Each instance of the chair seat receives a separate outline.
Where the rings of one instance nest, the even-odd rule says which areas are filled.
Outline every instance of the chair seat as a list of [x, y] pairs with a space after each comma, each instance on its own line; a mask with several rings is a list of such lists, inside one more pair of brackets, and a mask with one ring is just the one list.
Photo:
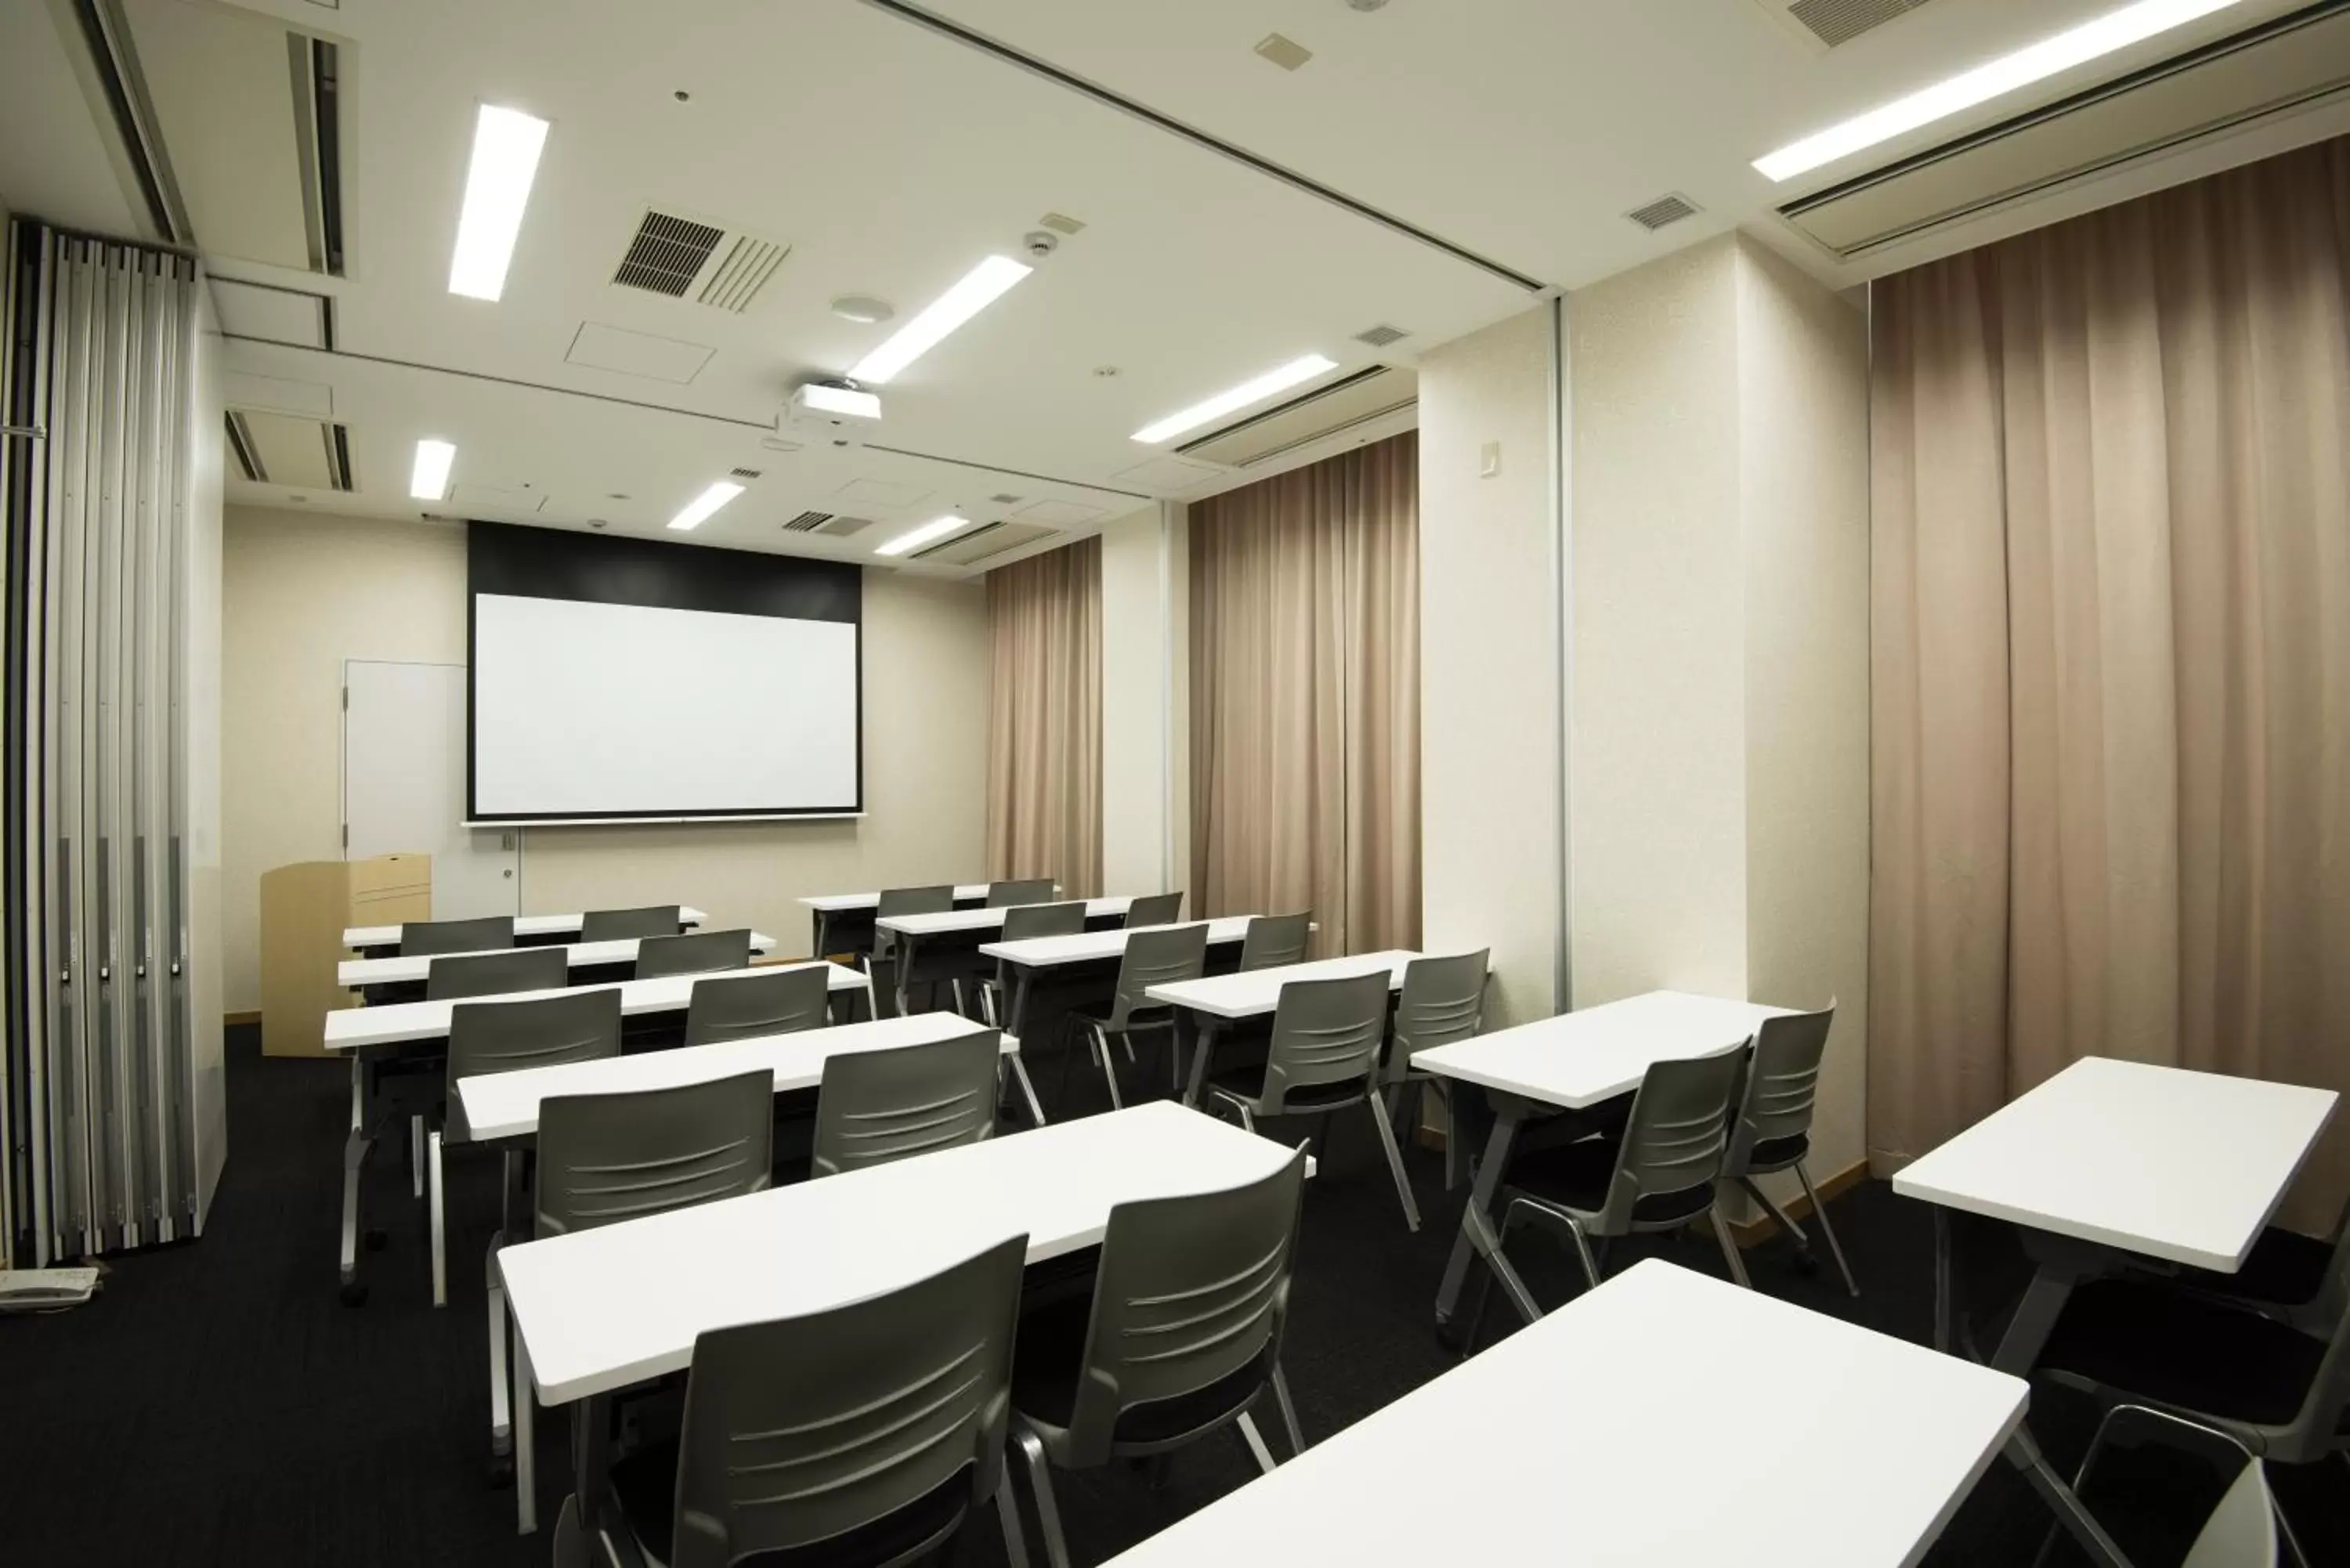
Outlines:
[[[1358, 1077], [1342, 1082], [1292, 1089], [1286, 1096], [1281, 1115], [1315, 1115], [1363, 1103], [1369, 1091], [1365, 1080]], [[1253, 1114], [1263, 1098], [1268, 1063], [1259, 1062], [1237, 1066], [1211, 1075], [1207, 1083], [1211, 1089], [1233, 1099], [1246, 1103]]]
[[[1024, 1309], [1015, 1343], [1011, 1396], [1014, 1408], [1038, 1434], [1055, 1460], [1063, 1457], [1062, 1440], [1074, 1416], [1091, 1306], [1090, 1294], [1077, 1293], [1067, 1299]], [[1272, 1366], [1269, 1356], [1263, 1355], [1203, 1388], [1178, 1397], [1134, 1406], [1120, 1413], [1115, 1431], [1116, 1444], [1146, 1449], [1174, 1442], [1232, 1419], [1248, 1408], [1268, 1383]]]
[[[1596, 1214], [1606, 1204], [1621, 1147], [1616, 1138], [1594, 1137], [1534, 1150], [1513, 1158], [1505, 1176], [1504, 1188], [1580, 1215]], [[1711, 1183], [1677, 1192], [1651, 1193], [1635, 1202], [1632, 1219], [1639, 1225], [1672, 1225], [1707, 1212], [1715, 1199]]]
[[2282, 1426], [2297, 1414], [2326, 1348], [2324, 1343], [2251, 1312], [2171, 1288], [2124, 1280], [2101, 1280], [2084, 1284], [2070, 1297], [2046, 1344], [2037, 1369], [2066, 1380], [2090, 1383], [2178, 1408], [2255, 1426]]
[[1758, 1141], [1752, 1147], [1746, 1167], [1748, 1174], [1764, 1174], [1788, 1169], [1808, 1155], [1808, 1133], [1799, 1133], [1782, 1137]]
[[[892, 1514], [819, 1542], [737, 1558], [736, 1568], [872, 1568], [895, 1563], [959, 1526], [968, 1509], [972, 1486], [971, 1468], [967, 1465], [945, 1482]], [[673, 1438], [646, 1446], [611, 1463], [609, 1476], [613, 1501], [651, 1568], [665, 1568], [672, 1555], [679, 1441]]]
[[[1173, 1009], [1162, 1006], [1137, 1007], [1130, 1011], [1124, 1032], [1132, 1033], [1145, 1030], [1171, 1027], [1174, 1022]], [[1092, 1010], [1072, 1008], [1066, 1016], [1081, 1023], [1107, 1031], [1112, 1029], [1110, 1009]]]

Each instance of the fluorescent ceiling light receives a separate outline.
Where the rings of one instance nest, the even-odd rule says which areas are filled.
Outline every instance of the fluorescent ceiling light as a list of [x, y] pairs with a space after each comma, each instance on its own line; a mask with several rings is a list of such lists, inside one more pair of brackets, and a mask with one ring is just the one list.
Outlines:
[[1134, 433], [1132, 440], [1148, 444], [1159, 443], [1337, 368], [1335, 361], [1318, 354], [1309, 354], [1159, 421]]
[[669, 530], [691, 531], [744, 491], [742, 484], [725, 481], [712, 483], [667, 524]]
[[1835, 126], [1753, 161], [1753, 167], [1775, 182], [1783, 181], [2058, 74], [2086, 62], [2240, 3], [2236, 0], [2141, 0]]
[[495, 302], [501, 296], [549, 123], [516, 110], [484, 105], [480, 111], [449, 280], [451, 293]]
[[411, 472], [411, 493], [413, 499], [436, 502], [444, 498], [456, 449], [450, 441], [424, 438], [417, 442]]
[[875, 554], [881, 556], [900, 556], [970, 525], [970, 520], [949, 514], [898, 536], [877, 547]]
[[1032, 272], [1031, 267], [1003, 255], [991, 255], [856, 365], [848, 373], [850, 379], [879, 385], [888, 381]]
[[878, 421], [881, 416], [881, 403], [878, 395], [869, 391], [819, 383], [810, 383], [800, 389], [800, 402], [811, 410]]

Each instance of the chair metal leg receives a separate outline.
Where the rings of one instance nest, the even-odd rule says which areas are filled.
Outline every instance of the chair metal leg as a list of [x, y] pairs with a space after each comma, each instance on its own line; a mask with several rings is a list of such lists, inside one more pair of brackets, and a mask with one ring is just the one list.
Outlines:
[[1795, 1173], [1812, 1207], [1812, 1211], [1828, 1245], [1829, 1251], [1844, 1280], [1850, 1296], [1856, 1299], [1859, 1295], [1856, 1282], [1840, 1245], [1825, 1206], [1814, 1189], [1804, 1163], [1799, 1160], [1794, 1167]]
[[1050, 1467], [1040, 1439], [1032, 1432], [1015, 1424], [1013, 1434], [1026, 1461], [1036, 1507], [1048, 1568], [1069, 1568], [1069, 1560], [1050, 1478]]
[[1255, 1132], [1254, 1118], [1250, 1108], [1245, 1103], [1237, 1103], [1236, 1106], [1243, 1130], [1252, 1133]]
[[1284, 1421], [1292, 1448], [1293, 1457], [1303, 1452], [1305, 1445], [1302, 1436], [1302, 1430], [1284, 1373], [1276, 1362], [1272, 1371], [1270, 1379], [1278, 1408]]
[[1419, 1210], [1402, 1162], [1396, 1136], [1378, 1097], [1375, 1094], [1366, 1096], [1366, 1107], [1376, 1126], [1383, 1150], [1393, 1178], [1409, 1231], [1416, 1233], [1420, 1224]]
[[446, 1282], [444, 1193], [442, 1130], [435, 1128], [427, 1135], [428, 1158], [431, 1258], [432, 1280], [432, 1304], [437, 1308], [446, 1306]]
[[537, 1528], [536, 1478], [535, 1425], [536, 1397], [525, 1344], [517, 1336], [512, 1340], [513, 1356], [516, 1508], [518, 1535], [534, 1534]]
[[1742, 1287], [1752, 1289], [1738, 1246], [1733, 1237], [1728, 1221], [1717, 1199], [1711, 1210], [1711, 1220], [1731, 1279]]
[[[1587, 1284], [1595, 1289], [1600, 1284], [1602, 1277], [1601, 1270], [1580, 1223], [1569, 1219], [1567, 1222], [1568, 1232], [1573, 1241], [1575, 1251], [1586, 1276]], [[1508, 1220], [1506, 1216], [1503, 1235], [1506, 1236]]]
[[1276, 1463], [1254, 1422], [1251, 1414], [1244, 1412], [1238, 1418], [1237, 1425], [1253, 1455], [1263, 1472], [1269, 1475], [1275, 1469]]
[[1774, 1202], [1752, 1177], [1742, 1177], [1737, 1179], [1740, 1185], [1782, 1230], [1787, 1232], [1799, 1251], [1808, 1253], [1810, 1247], [1810, 1238], [1798, 1223]]
[[492, 1402], [492, 1452], [500, 1456], [510, 1452], [513, 1441], [509, 1355], [510, 1335], [504, 1288], [498, 1266], [498, 1254], [503, 1234], [492, 1240], [485, 1261], [486, 1293]]
[[1047, 1124], [1036, 1092], [1019, 1053], [1015, 1051], [1009, 1059], [1011, 1071], [1015, 1079], [1035, 1127], [1041, 1127]]
[[1106, 1033], [1098, 1027], [1093, 1027], [1094, 1048], [1103, 1072], [1110, 1100], [1114, 1110], [1124, 1108], [1119, 1090], [1114, 1059]]
[[424, 1149], [425, 1122], [421, 1114], [410, 1116], [409, 1163], [411, 1176], [412, 1196], [421, 1199], [424, 1197], [425, 1178], [423, 1155]]
[[1012, 1568], [1029, 1568], [1030, 1563], [1012, 1476], [1008, 1471], [1002, 1476], [997, 1486], [995, 1501], [1004, 1541], [1007, 1559]]

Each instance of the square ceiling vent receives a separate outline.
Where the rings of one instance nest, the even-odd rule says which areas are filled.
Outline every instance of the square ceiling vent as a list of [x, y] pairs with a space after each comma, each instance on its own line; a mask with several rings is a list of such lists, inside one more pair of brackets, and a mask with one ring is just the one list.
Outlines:
[[1783, 31], [1817, 53], [1843, 45], [1927, 4], [1929, 0], [1753, 0]]
[[612, 278], [614, 284], [740, 314], [745, 312], [788, 254], [789, 245], [704, 219], [650, 208], [644, 214]]

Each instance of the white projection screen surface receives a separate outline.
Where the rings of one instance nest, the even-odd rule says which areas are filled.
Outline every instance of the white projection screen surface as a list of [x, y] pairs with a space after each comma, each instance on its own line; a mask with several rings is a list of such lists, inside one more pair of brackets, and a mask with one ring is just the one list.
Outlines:
[[[861, 809], [859, 618], [855, 568], [695, 546], [603, 539], [475, 524], [473, 529], [469, 816], [478, 822], [611, 821], [854, 814]], [[850, 573], [846, 597], [829, 574]]]

